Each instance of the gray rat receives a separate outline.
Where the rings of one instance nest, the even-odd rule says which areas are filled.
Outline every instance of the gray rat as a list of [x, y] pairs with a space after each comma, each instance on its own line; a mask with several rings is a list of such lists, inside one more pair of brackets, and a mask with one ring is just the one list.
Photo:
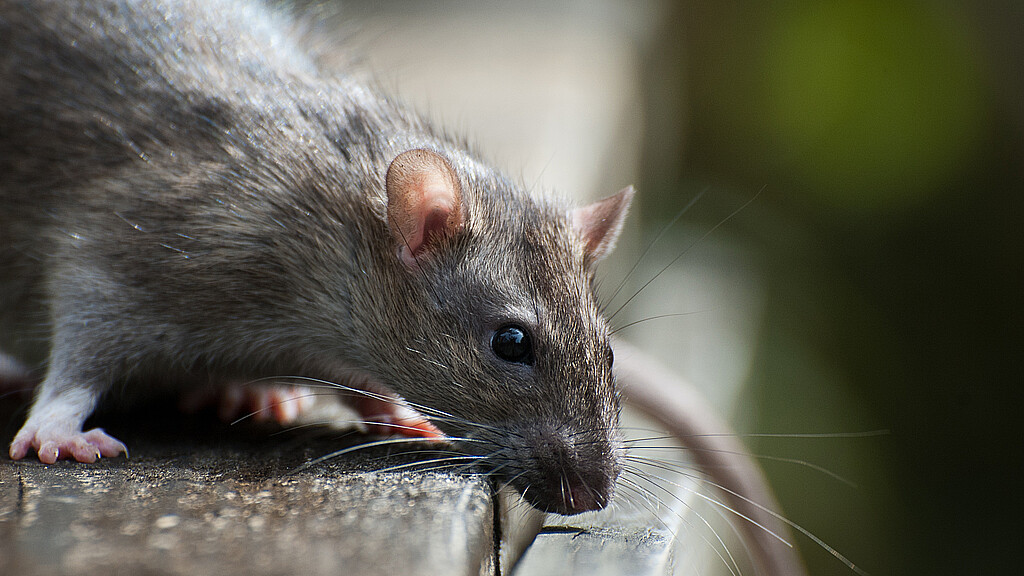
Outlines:
[[[44, 463], [67, 457], [85, 462], [126, 452], [125, 446], [99, 429], [81, 429], [102, 396], [117, 385], [123, 389], [186, 388], [213, 382], [299, 375], [365, 390], [374, 407], [355, 405], [363, 414], [405, 402], [424, 408], [429, 424], [410, 420], [397, 409], [385, 415], [427, 437], [439, 428], [451, 443], [542, 510], [570, 514], [606, 507], [622, 464], [611, 340], [593, 291], [595, 265], [612, 250], [633, 195], [631, 187], [582, 209], [533, 194], [483, 162], [461, 143], [352, 76], [324, 70], [279, 15], [258, 4], [229, 0], [0, 0], [0, 349], [28, 365], [46, 366], [27, 420], [11, 444], [10, 457], [20, 459], [34, 449]], [[770, 524], [759, 511], [737, 499], [735, 507]], [[708, 458], [710, 468], [735, 458], [724, 453]]]
[[125, 451], [122, 444], [100, 430], [81, 431], [83, 422], [110, 387], [183, 386], [191, 382], [299, 375], [394, 395], [452, 416], [432, 423], [545, 510], [573, 514], [606, 505], [618, 472], [617, 400], [607, 328], [591, 289], [595, 265], [611, 248], [624, 219], [632, 189], [575, 211], [553, 199], [533, 197], [448, 136], [349, 76], [323, 73], [270, 10], [255, 4], [230, 1], [106, 1], [0, 2], [0, 232], [4, 350], [26, 359], [26, 333], [46, 342], [46, 371], [25, 424], [10, 446], [13, 459], [34, 449], [45, 463], [67, 456], [86, 462]]

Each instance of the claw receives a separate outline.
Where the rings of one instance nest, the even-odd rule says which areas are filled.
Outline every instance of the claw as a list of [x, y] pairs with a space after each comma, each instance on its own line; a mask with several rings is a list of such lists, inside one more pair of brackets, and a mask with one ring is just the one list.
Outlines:
[[38, 430], [30, 429], [27, 424], [15, 438], [10, 447], [9, 454], [12, 459], [17, 460], [24, 458], [31, 449], [35, 450], [40, 461], [47, 464], [52, 464], [61, 459], [73, 459], [79, 462], [91, 463], [102, 457], [115, 457], [122, 453], [128, 456], [128, 451], [125, 445], [99, 428], [83, 432], [68, 432], [43, 428]]

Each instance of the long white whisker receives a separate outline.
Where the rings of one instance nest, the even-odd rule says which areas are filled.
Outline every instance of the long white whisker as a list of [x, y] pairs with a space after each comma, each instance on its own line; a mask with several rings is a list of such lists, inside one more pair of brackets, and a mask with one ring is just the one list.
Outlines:
[[747, 502], [763, 511], [800, 532], [810, 539], [860, 576], [869, 576], [869, 574], [828, 544], [805, 528], [774, 511], [736, 492], [718, 484], [704, 480], [710, 484]]
[[[737, 492], [706, 478], [701, 478], [695, 475], [689, 475], [676, 470], [670, 470], [688, 477], [698, 478], [716, 488], [732, 495], [766, 513], [803, 534], [819, 546], [856, 573], [862, 576], [869, 576], [867, 572], [860, 568], [854, 563], [818, 537], [798, 524], [778, 513]], [[767, 528], [730, 508], [709, 498], [702, 494], [697, 493], [697, 495], [719, 505], [733, 513], [747, 520], [790, 547], [793, 545]], [[657, 468], [656, 464], [647, 464]]]
[[[477, 461], [484, 457], [478, 456], [457, 455], [427, 460], [423, 460], [391, 466], [376, 470], [376, 472], [392, 472], [400, 470], [442, 463], [450, 463], [448, 466], [463, 465], [466, 460]], [[441, 467], [431, 467], [420, 471], [429, 471], [439, 469]]]
[[[673, 529], [665, 521], [660, 514], [660, 510], [667, 508], [662, 502], [652, 502], [651, 497], [656, 498], [656, 494], [633, 481], [620, 476], [618, 481], [620, 488], [632, 490], [643, 502], [634, 501], [634, 504], [638, 504], [652, 516], [666, 531], [673, 532]], [[673, 510], [667, 509], [673, 514], [682, 522], [688, 526], [692, 527], [689, 521]]]
[[[736, 575], [742, 572], [736, 560], [726, 544], [717, 531], [704, 517], [691, 506], [674, 493], [666, 488], [654, 482], [650, 482], [640, 471], [627, 466], [622, 472], [631, 474], [639, 478], [649, 482], [655, 487], [662, 491], [684, 506], [700, 519], [703, 524], [710, 530], [725, 552], [728, 560], [719, 552], [719, 548], [702, 536], [701, 537], [716, 553], [733, 575]], [[677, 516], [688, 525], [692, 527], [692, 525], [680, 515], [676, 513]], [[691, 492], [697, 492], [692, 489], [687, 489]]]
[[349, 453], [379, 446], [415, 443], [424, 443], [424, 438], [389, 438], [382, 440], [360, 444], [342, 449], [317, 458], [301, 465], [291, 473], [297, 473], [323, 462]]
[[[732, 432], [691, 434], [683, 436], [667, 435], [661, 435], [642, 438], [627, 439], [626, 442], [640, 442], [666, 440], [708, 437], [760, 438], [810, 439], [863, 438], [881, 436], [890, 434], [890, 430], [884, 429], [864, 431], [827, 433], [742, 433]], [[663, 432], [663, 430], [655, 428], [637, 427], [620, 427], [624, 431]]]
[[682, 208], [678, 211], [670, 222], [664, 226], [658, 234], [646, 247], [627, 274], [623, 278], [622, 280], [608, 300], [609, 303], [613, 302], [651, 250], [678, 221], [681, 217], [689, 211], [711, 187], [707, 186], [696, 195]]
[[690, 244], [656, 274], [643, 285], [608, 317], [608, 321], [610, 321], [651, 284], [693, 248], [713, 233], [720, 227], [730, 220], [756, 200], [767, 187], [766, 184], [751, 198], [711, 228], [699, 238]]
[[[696, 448], [684, 446], [680, 449], [695, 452], [703, 452], [727, 454], [755, 458], [761, 460], [773, 461], [794, 464], [808, 468], [826, 475], [852, 488], [858, 488], [857, 484], [835, 472], [824, 467], [801, 459], [782, 457], [721, 449], [705, 448]], [[694, 469], [680, 463], [639, 456], [637, 457], [667, 465], [681, 466], [688, 470]], [[648, 449], [655, 449], [660, 450], [678, 448], [670, 446], [633, 446], [629, 450]]]
[[708, 313], [716, 311], [716, 309], [707, 309], [690, 312], [668, 313], [655, 315], [636, 320], [620, 326], [615, 327], [609, 331], [609, 335], [613, 336], [621, 331], [634, 326], [640, 324], [659, 319], [678, 317], [682, 317]]
[[[672, 481], [667, 479], [660, 479], [664, 482], [667, 482], [692, 493], [696, 496], [706, 500], [714, 505], [719, 506], [754, 525], [775, 538], [789, 547], [793, 547], [791, 543], [767, 527], [746, 515], [736, 510], [724, 503], [699, 492], [691, 488]], [[704, 475], [690, 474], [651, 462], [644, 462], [646, 465], [667, 471], [677, 473], [690, 478], [698, 479], [718, 488], [722, 488], [721, 486], [710, 481]], [[763, 510], [767, 510], [765, 507], [757, 506]], [[743, 499], [753, 504], [749, 499]], [[737, 493], [729, 491], [732, 493], [738, 495]]]
[[402, 403], [416, 410], [428, 415], [434, 415], [448, 418], [457, 419], [454, 415], [437, 409], [417, 404], [403, 400], [400, 402], [395, 398], [391, 396], [321, 379], [304, 376], [294, 376], [276, 376], [259, 378], [246, 383], [251, 384], [271, 381], [298, 381], [307, 386], [313, 387], [317, 385], [324, 388], [340, 390], [389, 403]]

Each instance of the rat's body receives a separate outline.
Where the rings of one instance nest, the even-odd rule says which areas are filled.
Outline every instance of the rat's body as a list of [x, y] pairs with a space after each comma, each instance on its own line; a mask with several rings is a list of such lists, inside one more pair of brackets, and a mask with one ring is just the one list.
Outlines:
[[303, 376], [384, 392], [450, 416], [431, 419], [464, 452], [482, 456], [481, 465], [511, 483], [539, 508], [566, 514], [605, 507], [619, 470], [618, 410], [608, 333], [591, 288], [594, 266], [612, 247], [632, 194], [631, 190], [574, 211], [551, 199], [533, 197], [454, 141], [351, 77], [323, 73], [275, 16], [262, 7], [234, 1], [84, 0], [80, 2], [0, 0], [0, 350], [46, 370], [28, 419], [10, 448], [16, 459], [35, 449], [44, 462], [70, 456], [83, 461], [119, 454], [125, 447], [99, 430], [80, 430], [102, 395], [115, 388], [185, 387], [226, 380]]
[[[615, 480], [616, 412], [606, 329], [589, 286], [594, 261], [610, 247], [631, 193], [575, 212], [552, 201], [536, 199], [420, 120], [350, 78], [323, 75], [264, 8], [235, 2], [111, 2], [4, 2], [0, 10], [0, 229], [4, 349], [23, 358], [27, 340], [47, 351], [46, 375], [26, 424], [11, 447], [15, 458], [34, 448], [46, 462], [69, 455], [81, 460], [119, 453], [123, 446], [99, 431], [84, 435], [79, 429], [101, 396], [113, 386], [147, 387], [272, 376], [302, 376], [393, 391], [408, 400], [493, 429], [440, 420], [436, 424], [453, 437], [474, 436], [465, 449], [486, 456], [539, 506], [565, 513], [604, 506]], [[529, 358], [499, 359], [490, 342], [507, 325], [527, 333]]]

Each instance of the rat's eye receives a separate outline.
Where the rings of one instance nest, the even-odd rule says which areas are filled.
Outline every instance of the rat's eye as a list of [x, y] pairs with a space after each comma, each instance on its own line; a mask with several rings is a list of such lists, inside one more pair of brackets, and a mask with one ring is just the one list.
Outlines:
[[530, 336], [524, 328], [514, 325], [510, 325], [497, 329], [491, 338], [491, 347], [495, 354], [503, 360], [514, 363], [533, 364], [533, 354]]

